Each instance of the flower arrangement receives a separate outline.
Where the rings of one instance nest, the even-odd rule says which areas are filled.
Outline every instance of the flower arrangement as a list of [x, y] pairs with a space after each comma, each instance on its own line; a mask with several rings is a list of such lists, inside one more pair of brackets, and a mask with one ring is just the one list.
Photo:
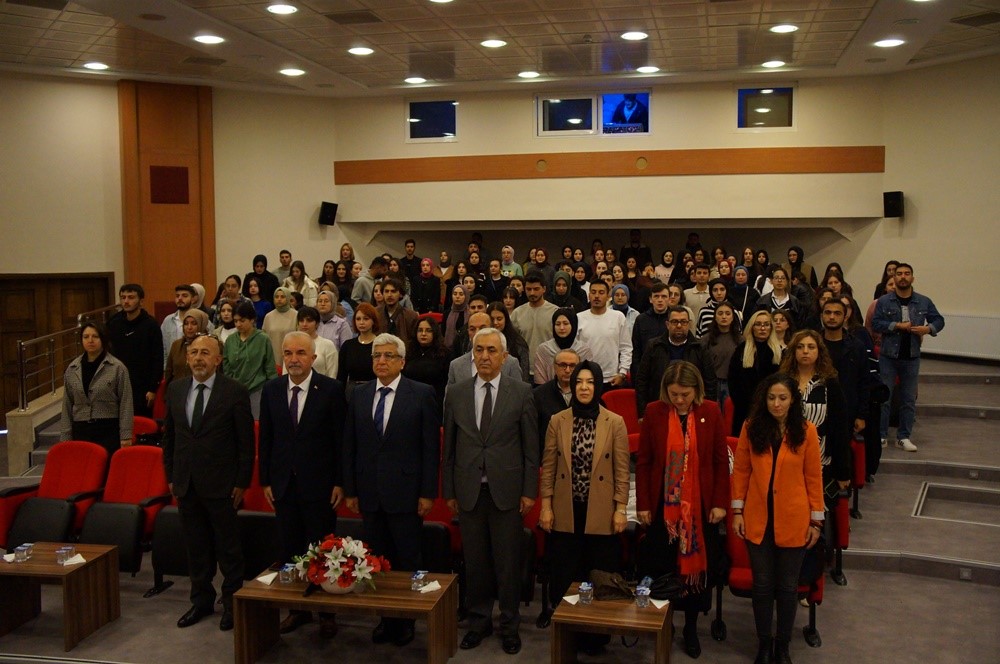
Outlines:
[[295, 557], [296, 567], [311, 583], [328, 589], [334, 585], [348, 591], [361, 583], [368, 585], [371, 589], [375, 588], [375, 575], [390, 571], [391, 567], [389, 562], [386, 558], [372, 554], [365, 542], [348, 537], [339, 537], [329, 533], [322, 541], [310, 545], [304, 555]]

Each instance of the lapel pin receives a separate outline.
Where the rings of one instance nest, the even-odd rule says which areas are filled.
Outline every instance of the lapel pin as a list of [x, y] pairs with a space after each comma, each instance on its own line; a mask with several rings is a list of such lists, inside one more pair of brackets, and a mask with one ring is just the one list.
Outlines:
[[706, 420], [703, 418], [701, 418], [700, 421], [701, 423], [705, 423]]

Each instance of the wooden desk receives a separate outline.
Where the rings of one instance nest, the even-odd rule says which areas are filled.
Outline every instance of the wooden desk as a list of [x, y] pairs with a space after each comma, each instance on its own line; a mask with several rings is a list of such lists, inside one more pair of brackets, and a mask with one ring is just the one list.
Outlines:
[[457, 652], [457, 626], [458, 588], [456, 574], [428, 574], [428, 581], [439, 581], [442, 590], [426, 593], [411, 590], [410, 574], [406, 572], [390, 572], [376, 579], [377, 590], [335, 596], [319, 589], [308, 597], [302, 597], [307, 583], [280, 584], [277, 580], [269, 587], [255, 580], [249, 582], [233, 596], [235, 627], [235, 661], [239, 664], [254, 662], [279, 640], [280, 609], [291, 609], [335, 613], [339, 611], [384, 617], [428, 620], [428, 664], [442, 664]]
[[[578, 604], [574, 605], [562, 600], [552, 615], [553, 636], [551, 644], [551, 663], [558, 664], [576, 661], [576, 632], [585, 632], [626, 636], [652, 636], [656, 640], [654, 661], [658, 664], [668, 664], [673, 633], [672, 622], [672, 605], [668, 604], [662, 609], [656, 609], [651, 603], [647, 608], [639, 609], [633, 600], [594, 601], [591, 605]], [[573, 583], [566, 595], [578, 594], [578, 583]]]
[[41, 614], [41, 584], [61, 584], [63, 591], [63, 626], [65, 651], [70, 651], [83, 639], [104, 625], [118, 619], [120, 614], [118, 547], [92, 544], [75, 544], [76, 551], [88, 561], [80, 565], [64, 566], [57, 564], [55, 552], [65, 543], [35, 543], [31, 559], [23, 563], [0, 563], [0, 602], [3, 606], [0, 616], [0, 637]]

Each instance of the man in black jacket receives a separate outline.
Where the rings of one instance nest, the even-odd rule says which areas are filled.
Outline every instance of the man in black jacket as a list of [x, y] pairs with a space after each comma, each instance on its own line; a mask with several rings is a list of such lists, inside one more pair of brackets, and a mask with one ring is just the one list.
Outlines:
[[119, 294], [122, 310], [114, 315], [107, 323], [111, 341], [111, 353], [125, 364], [128, 370], [133, 397], [133, 409], [135, 415], [151, 417], [153, 401], [163, 375], [164, 359], [161, 330], [155, 319], [142, 308], [144, 289], [140, 284], [131, 283], [121, 286]]
[[570, 378], [574, 370], [581, 360], [576, 351], [571, 349], [565, 349], [558, 352], [553, 359], [554, 371], [554, 378], [547, 382], [537, 386], [532, 393], [538, 415], [538, 426], [540, 447], [539, 454], [539, 459], [544, 451], [545, 435], [550, 419], [557, 413], [570, 407], [571, 392], [570, 387]]
[[667, 332], [650, 342], [644, 353], [635, 378], [635, 387], [638, 417], [643, 417], [646, 405], [660, 399], [660, 384], [667, 366], [675, 361], [682, 360], [690, 362], [700, 369], [705, 383], [706, 393], [715, 394], [715, 372], [705, 365], [701, 346], [690, 330], [690, 318], [688, 310], [682, 306], [672, 306], [668, 311]]
[[642, 356], [646, 347], [652, 340], [663, 336], [667, 326], [669, 303], [668, 285], [658, 281], [651, 286], [649, 299], [651, 307], [637, 317], [633, 326], [632, 340], [633, 356], [630, 370], [633, 378], [637, 375]]

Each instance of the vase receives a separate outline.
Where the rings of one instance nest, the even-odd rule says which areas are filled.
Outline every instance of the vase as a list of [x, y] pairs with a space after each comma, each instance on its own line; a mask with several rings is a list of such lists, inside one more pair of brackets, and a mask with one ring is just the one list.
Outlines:
[[338, 585], [336, 581], [324, 580], [321, 585], [324, 591], [331, 594], [348, 594], [354, 592], [360, 592], [360, 586], [364, 584], [356, 582], [352, 586], [344, 587]]

